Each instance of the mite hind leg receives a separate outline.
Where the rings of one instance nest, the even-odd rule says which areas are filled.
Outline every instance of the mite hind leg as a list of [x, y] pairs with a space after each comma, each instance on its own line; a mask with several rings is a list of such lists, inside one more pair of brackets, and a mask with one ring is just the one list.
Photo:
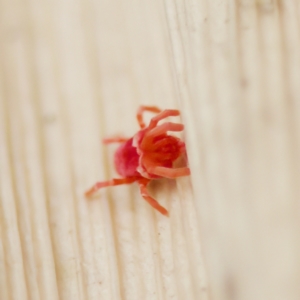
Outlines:
[[129, 138], [119, 136], [114, 136], [116, 137], [107, 138], [105, 138], [101, 141], [105, 144], [118, 143], [123, 143], [129, 140]]
[[129, 177], [127, 178], [113, 179], [106, 181], [98, 182], [93, 185], [90, 189], [85, 192], [85, 196], [88, 197], [92, 196], [92, 195], [100, 189], [106, 187], [132, 183], [138, 179], [137, 177]]

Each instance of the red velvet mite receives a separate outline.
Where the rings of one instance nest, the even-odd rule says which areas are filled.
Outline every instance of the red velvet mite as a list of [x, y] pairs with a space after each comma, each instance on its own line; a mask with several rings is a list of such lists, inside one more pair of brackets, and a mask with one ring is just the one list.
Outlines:
[[[189, 175], [191, 170], [187, 167], [173, 168], [173, 164], [180, 156], [186, 156], [186, 152], [185, 143], [178, 138], [170, 135], [166, 132], [171, 131], [178, 132], [184, 129], [183, 124], [168, 122], [158, 125], [158, 122], [170, 116], [177, 116], [181, 113], [177, 110], [172, 110], [168, 109], [162, 111], [158, 108], [154, 106], [141, 106], [137, 113], [137, 119], [141, 129], [131, 138], [116, 137], [104, 139], [103, 143], [107, 144], [114, 143], [122, 143], [117, 149], [114, 156], [114, 162], [116, 170], [122, 178], [115, 178], [108, 181], [98, 182], [84, 194], [88, 197], [101, 188], [105, 187], [132, 183], [137, 181], [139, 185], [141, 195], [150, 205], [164, 215], [168, 216], [168, 211], [163, 207], [153, 198], [149, 194], [147, 188], [148, 183], [153, 179], [166, 178], [175, 178]], [[143, 113], [147, 111], [158, 114], [152, 118], [148, 126], [146, 128], [143, 118]]]

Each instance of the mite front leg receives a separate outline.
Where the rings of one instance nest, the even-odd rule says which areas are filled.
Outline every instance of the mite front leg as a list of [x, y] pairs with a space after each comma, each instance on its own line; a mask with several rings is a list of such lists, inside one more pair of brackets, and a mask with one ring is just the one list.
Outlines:
[[167, 133], [167, 131], [179, 132], [183, 130], [184, 129], [184, 125], [183, 124], [168, 122], [166, 122], [146, 132], [141, 144], [141, 146], [140, 144], [141, 149], [146, 149], [147, 145], [149, 145], [153, 144], [153, 139], [157, 136], [162, 135]]
[[178, 132], [183, 131], [185, 125], [178, 123], [167, 122], [157, 126], [149, 131], [145, 134], [145, 137], [153, 137], [164, 134], [168, 131]]
[[158, 107], [154, 106], [140, 106], [140, 107], [137, 113], [137, 119], [141, 129], [145, 128], [146, 125], [145, 124], [143, 118], [143, 114], [146, 110], [147, 111], [155, 113], [160, 113], [161, 111]]
[[162, 214], [166, 216], [169, 216], [169, 214], [167, 210], [162, 206], [153, 198], [149, 195], [147, 188], [147, 184], [149, 183], [149, 180], [139, 180], [139, 182], [140, 192], [142, 196], [151, 206]]
[[108, 181], [98, 182], [91, 187], [90, 189], [85, 192], [85, 196], [88, 197], [92, 196], [92, 194], [93, 194], [100, 189], [106, 187], [132, 183], [137, 180], [138, 180], [138, 177], [127, 177], [129, 178], [113, 179], [112, 179]]
[[147, 167], [146, 165], [146, 168], [147, 172], [152, 174], [166, 178], [174, 179], [176, 178], [190, 175], [190, 169], [187, 167], [172, 169], [174, 168], [160, 167], [162, 166], [152, 167]]
[[179, 110], [172, 110], [168, 109], [170, 110], [165, 110], [159, 113], [159, 114], [152, 118], [148, 127], [150, 129], [151, 129], [157, 126], [158, 122], [161, 120], [171, 116], [176, 116], [180, 115], [180, 114]]

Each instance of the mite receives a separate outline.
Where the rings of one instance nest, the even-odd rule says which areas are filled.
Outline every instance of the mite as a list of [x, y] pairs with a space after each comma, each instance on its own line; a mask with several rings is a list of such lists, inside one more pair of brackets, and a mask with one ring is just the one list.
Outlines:
[[[85, 194], [88, 198], [98, 190], [105, 187], [137, 182], [139, 186], [141, 195], [149, 204], [163, 215], [168, 216], [168, 211], [153, 198], [148, 194], [147, 186], [151, 180], [163, 178], [175, 178], [190, 175], [190, 170], [188, 167], [174, 168], [173, 164], [181, 156], [186, 156], [186, 150], [185, 143], [180, 139], [168, 134], [168, 132], [181, 132], [184, 128], [183, 124], [167, 122], [158, 125], [158, 122], [168, 117], [175, 116], [179, 116], [180, 111], [171, 109], [161, 110], [154, 106], [142, 106], [138, 109], [137, 118], [140, 129], [133, 137], [129, 138], [117, 137], [107, 138], [103, 140], [103, 144], [120, 143], [114, 155], [114, 162], [116, 170], [122, 178], [116, 178], [106, 181], [98, 182], [91, 187]], [[143, 117], [145, 110], [157, 114], [151, 120], [148, 126], [146, 126]]]

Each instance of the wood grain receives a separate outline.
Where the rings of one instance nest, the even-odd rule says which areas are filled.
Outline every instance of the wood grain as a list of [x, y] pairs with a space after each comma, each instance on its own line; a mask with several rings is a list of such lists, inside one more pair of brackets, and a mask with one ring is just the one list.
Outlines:
[[297, 1], [166, 1], [167, 14], [174, 56], [174, 62], [187, 132], [188, 148], [197, 208], [202, 230], [204, 253], [213, 299], [299, 299], [300, 294], [299, 235], [299, 100], [300, 90], [299, 5]]
[[[84, 0], [0, 0], [0, 300], [49, 299], [125, 299], [266, 300], [300, 300], [300, 236], [299, 232], [300, 166], [300, 50], [300, 6], [296, 0], [221, 0], [215, 1], [197, 0], [127, 0]], [[139, 104], [157, 105], [163, 108], [180, 108], [182, 115], [192, 176], [174, 181], [164, 180], [152, 184], [151, 192], [170, 212], [170, 219], [160, 215], [142, 200], [136, 185], [118, 187], [102, 190], [91, 202], [84, 199], [84, 191], [97, 180], [104, 180], [116, 175], [112, 164], [115, 145], [102, 146], [101, 138], [117, 134], [131, 136], [138, 128], [135, 116]]]
[[183, 299], [205, 299], [207, 294], [200, 244], [198, 222], [189, 178], [174, 182], [165, 180], [153, 186], [152, 193], [170, 210], [171, 218], [161, 216], [142, 200], [135, 185], [103, 190], [92, 202], [84, 199], [84, 191], [97, 180], [104, 180], [116, 175], [113, 169], [112, 156], [115, 146], [104, 147], [101, 143], [101, 138], [114, 134], [132, 135], [139, 129], [135, 116], [139, 104], [157, 105], [163, 108], [177, 107], [175, 86], [163, 3], [159, 1], [129, 1], [125, 4], [120, 1], [70, 1], [2, 0], [0, 4], [1, 33], [0, 122], [0, 162], [1, 235], [0, 252], [0, 299], [73, 299]]

